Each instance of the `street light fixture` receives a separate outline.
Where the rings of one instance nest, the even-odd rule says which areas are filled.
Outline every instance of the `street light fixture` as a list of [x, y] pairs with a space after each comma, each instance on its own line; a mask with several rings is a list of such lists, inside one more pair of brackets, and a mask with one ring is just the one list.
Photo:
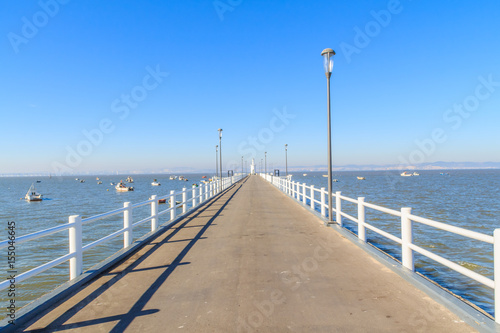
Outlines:
[[286, 171], [285, 169], [286, 173], [286, 176], [288, 176], [287, 160], [287, 150], [288, 144], [285, 144], [285, 149], [286, 165]]
[[334, 62], [333, 58], [336, 52], [330, 48], [327, 48], [322, 51], [321, 55], [322, 55], [324, 60], [324, 64], [325, 74], [327, 78], [327, 110], [328, 142], [328, 220], [327, 224], [333, 223], [332, 212], [332, 167], [331, 144], [331, 117], [330, 94], [330, 80]]
[[219, 165], [220, 173], [220, 185], [221, 185], [220, 189], [222, 190], [222, 148], [221, 143], [222, 133], [222, 129], [220, 128], [218, 129], [219, 133], [219, 148], [220, 146], [219, 153], [220, 161]]

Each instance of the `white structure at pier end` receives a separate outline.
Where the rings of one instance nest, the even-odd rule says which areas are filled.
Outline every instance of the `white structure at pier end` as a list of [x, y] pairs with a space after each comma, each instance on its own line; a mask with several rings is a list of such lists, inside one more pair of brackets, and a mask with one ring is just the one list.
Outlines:
[[256, 174], [255, 169], [255, 163], [254, 158], [252, 158], [252, 162], [250, 168], [250, 173], [251, 175], [255, 175]]

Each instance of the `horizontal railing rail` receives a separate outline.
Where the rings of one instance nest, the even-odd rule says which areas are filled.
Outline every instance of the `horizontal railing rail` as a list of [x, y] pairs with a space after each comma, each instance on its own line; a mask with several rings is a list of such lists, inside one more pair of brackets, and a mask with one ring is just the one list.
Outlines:
[[[363, 196], [355, 199], [341, 195], [340, 191], [331, 194], [333, 204], [332, 211], [335, 215], [335, 223], [343, 227], [342, 217], [357, 224], [358, 228], [357, 237], [366, 243], [366, 228], [396, 243], [401, 245], [401, 265], [415, 273], [414, 251], [436, 262], [478, 282], [492, 289], [494, 293], [495, 322], [500, 323], [500, 229], [495, 229], [493, 236], [465, 229], [411, 214], [411, 208], [403, 207], [400, 211], [365, 202]], [[413, 222], [421, 224], [468, 238], [494, 245], [493, 254], [493, 272], [496, 279], [491, 279], [428, 250], [424, 249], [413, 242]], [[323, 188], [317, 189], [312, 185], [308, 186], [304, 183], [292, 181], [290, 177], [279, 177], [263, 174], [259, 175], [266, 180], [310, 209], [314, 211], [317, 204], [322, 217], [327, 218], [328, 204], [328, 192]], [[368, 223], [365, 217], [365, 207], [393, 216], [400, 217], [401, 221], [401, 238]], [[342, 211], [342, 201], [346, 201], [357, 205], [358, 213], [356, 217]], [[317, 193], [319, 196], [319, 200], [315, 198]]]
[[[160, 216], [170, 213], [168, 222], [173, 223], [176, 218], [185, 214], [229, 187], [236, 182], [242, 179], [244, 174], [221, 178], [200, 185], [191, 189], [184, 188], [177, 192], [173, 190], [168, 194], [160, 196], [153, 195], [147, 200], [133, 204], [125, 202], [124, 207], [82, 219], [79, 215], [70, 215], [68, 223], [18, 237], [13, 240], [8, 239], [0, 242], [0, 249], [16, 246], [20, 244], [68, 230], [69, 234], [68, 238], [69, 252], [57, 258], [26, 271], [16, 276], [16, 284], [70, 260], [69, 277], [71, 281], [83, 273], [83, 253], [95, 247], [103, 244], [123, 234], [124, 248], [131, 246], [133, 238], [133, 229], [151, 220], [151, 232], [158, 230]], [[83, 246], [83, 238], [82, 225], [114, 216], [123, 213], [123, 227], [101, 238], [94, 240]], [[151, 215], [133, 223], [133, 210], [147, 205], [151, 205]], [[165, 200], [170, 203], [169, 208], [162, 210], [158, 210], [159, 200]], [[0, 285], [0, 291], [10, 286], [10, 280], [4, 280]], [[182, 210], [177, 217], [177, 209]], [[180, 196], [180, 200], [176, 199]]]

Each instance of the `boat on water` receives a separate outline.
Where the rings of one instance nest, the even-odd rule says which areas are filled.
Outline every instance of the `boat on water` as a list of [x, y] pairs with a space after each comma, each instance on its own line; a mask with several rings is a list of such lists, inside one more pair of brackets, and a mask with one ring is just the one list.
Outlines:
[[38, 180], [35, 182], [40, 183], [41, 183], [41, 180]]
[[175, 180], [177, 177], [178, 176], [172, 175], [168, 178], [171, 180]]
[[202, 176], [202, 178], [207, 178], [207, 176]]
[[111, 187], [112, 186], [117, 185], [113, 182], [110, 182]]
[[158, 179], [154, 179], [154, 181], [150, 184], [153, 186], [160, 186], [161, 184], [156, 180]]
[[198, 184], [192, 184], [192, 186], [193, 188], [198, 187]]
[[96, 180], [99, 181], [100, 180], [99, 177], [96, 177]]
[[334, 179], [331, 181], [335, 182], [339, 182], [339, 180], [338, 179]]
[[409, 172], [405, 171], [399, 175], [402, 175], [400, 176], [406, 177], [413, 176], [413, 174]]
[[102, 181], [99, 180], [97, 183], [98, 184], [102, 184]]
[[120, 181], [115, 187], [115, 189], [119, 192], [123, 192], [132, 191], [135, 189], [132, 187], [128, 187], [122, 182], [124, 181]]
[[418, 176], [421, 175], [417, 172], [413, 172], [413, 176]]
[[357, 179], [360, 180], [365, 180], [365, 177], [359, 176], [357, 176]]
[[328, 175], [321, 175], [324, 177], [328, 177]]
[[25, 196], [25, 199], [28, 201], [42, 201], [42, 194], [37, 193], [34, 183], [33, 182]]
[[182, 180], [181, 181], [185, 179], [185, 177], [184, 176], [180, 176], [179, 175], [178, 180]]
[[307, 173], [304, 173], [303, 176], [307, 176]]
[[85, 183], [85, 181], [86, 180], [82, 179], [81, 178], [80, 183]]
[[134, 181], [132, 177], [128, 176], [126, 179], [126, 182], [131, 183], [135, 182]]

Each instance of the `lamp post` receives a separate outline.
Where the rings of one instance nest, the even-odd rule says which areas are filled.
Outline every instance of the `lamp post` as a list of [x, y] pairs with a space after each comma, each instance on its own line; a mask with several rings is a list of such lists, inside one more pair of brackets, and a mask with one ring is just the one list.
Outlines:
[[216, 160], [215, 158], [216, 164], [216, 176], [218, 179], [218, 145], [215, 146], [216, 150]]
[[243, 177], [243, 155], [241, 158], [241, 173]]
[[286, 176], [288, 176], [287, 160], [287, 150], [288, 144], [285, 144], [285, 153], [286, 167], [285, 172], [286, 170]]
[[260, 173], [262, 173], [263, 165], [263, 160], [261, 157], [260, 166]]
[[321, 54], [324, 59], [324, 67], [325, 73], [327, 80], [327, 113], [328, 141], [328, 220], [327, 224], [333, 223], [332, 214], [332, 167], [331, 144], [331, 117], [330, 94], [330, 79], [333, 67], [333, 56], [335, 55], [335, 51], [330, 48], [325, 48]]
[[267, 152], [265, 152], [265, 174], [267, 178]]
[[[222, 148], [221, 143], [222, 133], [222, 129], [220, 128], [218, 129], [219, 135], [219, 148], [220, 146], [219, 153], [220, 161], [219, 165], [220, 173], [219, 172], [220, 176], [221, 187], [222, 185]], [[222, 190], [222, 187], [219, 188]]]

